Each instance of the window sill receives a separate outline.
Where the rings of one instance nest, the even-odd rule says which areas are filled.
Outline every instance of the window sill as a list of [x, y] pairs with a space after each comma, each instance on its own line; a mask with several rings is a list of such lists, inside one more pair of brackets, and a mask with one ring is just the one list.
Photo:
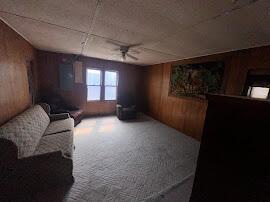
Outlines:
[[118, 100], [87, 100], [87, 103], [94, 103], [101, 102], [99, 103], [104, 102], [115, 102]]

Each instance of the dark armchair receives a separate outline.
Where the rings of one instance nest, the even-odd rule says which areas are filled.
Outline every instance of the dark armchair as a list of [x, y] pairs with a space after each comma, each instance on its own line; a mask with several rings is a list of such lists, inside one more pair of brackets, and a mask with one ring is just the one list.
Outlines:
[[129, 95], [123, 95], [118, 97], [116, 109], [116, 114], [119, 120], [125, 120], [136, 119], [137, 115], [137, 112], [135, 102], [133, 98], [133, 96]]
[[69, 114], [74, 120], [74, 124], [75, 126], [80, 123], [83, 117], [83, 110], [77, 107], [71, 106], [68, 104], [66, 102], [59, 94], [54, 93], [50, 95], [48, 95], [42, 98], [42, 101], [49, 104], [50, 108], [50, 113], [52, 114], [56, 114], [69, 113]]

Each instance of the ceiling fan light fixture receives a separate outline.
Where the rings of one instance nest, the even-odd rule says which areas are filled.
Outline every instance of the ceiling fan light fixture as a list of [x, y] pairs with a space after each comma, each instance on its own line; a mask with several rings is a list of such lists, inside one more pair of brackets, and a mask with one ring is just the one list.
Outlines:
[[122, 52], [121, 60], [123, 63], [126, 59], [126, 55], [125, 52]]
[[[120, 51], [121, 55], [121, 60], [122, 62], [126, 61], [127, 56], [128, 57], [130, 62], [130, 59], [133, 60], [137, 61], [138, 59], [138, 58], [128, 53], [130, 48], [137, 47], [135, 46], [139, 46], [142, 44], [137, 43], [139, 44], [123, 45], [119, 44], [114, 42], [115, 41], [108, 41], [106, 42], [114, 45], [119, 47], [113, 50], [116, 51]], [[131, 51], [137, 54], [139, 53], [138, 51], [134, 50]]]

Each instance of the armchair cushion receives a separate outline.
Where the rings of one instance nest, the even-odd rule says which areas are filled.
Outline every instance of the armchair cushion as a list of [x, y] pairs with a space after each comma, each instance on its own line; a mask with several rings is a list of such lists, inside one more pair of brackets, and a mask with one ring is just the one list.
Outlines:
[[56, 133], [58, 134], [53, 134], [45, 136], [42, 137], [34, 153], [34, 155], [38, 155], [47, 153], [51, 152], [62, 151], [63, 155], [69, 158], [73, 157], [72, 156], [73, 150], [73, 132], [71, 131], [65, 131], [67, 132]]
[[43, 136], [45, 136], [49, 135], [63, 132], [68, 131], [73, 131], [74, 125], [74, 120], [71, 118], [66, 118], [68, 119], [64, 119], [51, 122], [47, 128]]

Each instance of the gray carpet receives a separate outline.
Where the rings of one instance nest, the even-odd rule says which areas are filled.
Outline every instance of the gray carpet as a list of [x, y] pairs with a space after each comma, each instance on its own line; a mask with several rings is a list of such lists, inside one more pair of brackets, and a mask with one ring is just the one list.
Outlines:
[[66, 195], [64, 200], [71, 201], [162, 201], [176, 198], [180, 199], [176, 201], [188, 201], [190, 195], [199, 147], [199, 142], [165, 125], [146, 116], [142, 116], [138, 121], [124, 122], [120, 121], [114, 116], [108, 117], [84, 119], [76, 128], [75, 131], [74, 141], [76, 147], [74, 155], [74, 172], [75, 182]]
[[194, 175], [191, 175], [187, 177], [182, 181], [172, 186], [167, 188], [162, 191], [155, 194], [149, 197], [144, 201], [149, 202], [185, 202], [189, 201], [193, 184], [194, 179]]

